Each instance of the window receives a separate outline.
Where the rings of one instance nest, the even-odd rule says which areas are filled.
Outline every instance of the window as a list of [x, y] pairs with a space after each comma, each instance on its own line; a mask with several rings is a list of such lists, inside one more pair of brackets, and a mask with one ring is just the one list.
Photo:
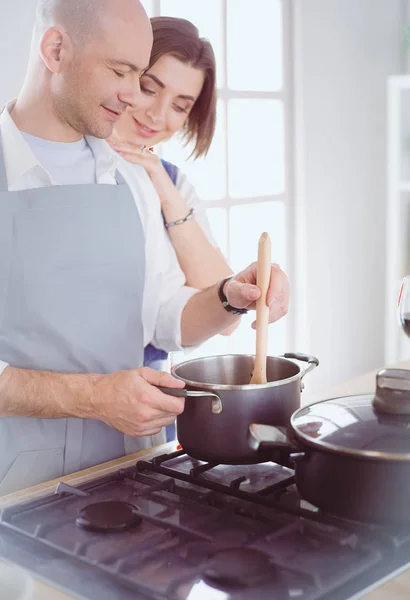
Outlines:
[[[217, 131], [210, 151], [205, 160], [185, 161], [191, 150], [182, 148], [177, 138], [167, 142], [162, 149], [163, 156], [180, 167], [196, 187], [198, 194], [208, 205], [207, 213], [215, 238], [235, 272], [256, 260], [258, 239], [263, 230], [269, 232], [272, 243], [272, 261], [279, 263], [289, 274], [292, 264], [288, 231], [291, 210], [290, 201], [290, 170], [289, 165], [292, 147], [290, 120], [291, 108], [289, 37], [289, 4], [283, 0], [175, 0], [145, 0], [143, 3], [149, 15], [166, 15], [187, 18], [199, 28], [200, 34], [211, 41], [217, 58], [217, 79], [219, 96]], [[229, 352], [254, 353], [255, 333], [249, 326], [255, 315], [247, 315], [233, 335], [228, 338], [217, 336], [195, 351], [194, 356]], [[278, 354], [285, 350], [290, 338], [288, 317], [271, 326], [269, 338], [269, 354]]]

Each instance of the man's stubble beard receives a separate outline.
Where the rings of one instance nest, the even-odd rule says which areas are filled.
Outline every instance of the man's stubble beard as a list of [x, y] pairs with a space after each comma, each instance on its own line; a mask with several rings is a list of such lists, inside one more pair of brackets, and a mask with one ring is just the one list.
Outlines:
[[104, 123], [98, 119], [97, 111], [103, 110], [90, 93], [90, 89], [86, 82], [83, 86], [82, 81], [75, 69], [75, 64], [73, 68], [68, 76], [64, 88], [59, 93], [54, 95], [53, 100], [53, 105], [54, 111], [57, 117], [63, 124], [67, 124], [75, 131], [84, 136], [93, 136], [101, 139], [105, 139], [111, 135], [114, 124]]
[[[84, 99], [82, 103], [79, 95], [74, 98], [63, 97], [65, 98], [54, 98], [54, 109], [55, 113], [61, 122], [68, 125], [82, 136], [93, 136], [101, 139], [105, 139], [111, 135], [113, 126], [110, 128], [108, 122], [105, 127], [92, 113], [91, 109], [87, 110], [87, 106], [92, 106], [91, 102]], [[95, 105], [97, 110], [99, 110], [99, 105]]]

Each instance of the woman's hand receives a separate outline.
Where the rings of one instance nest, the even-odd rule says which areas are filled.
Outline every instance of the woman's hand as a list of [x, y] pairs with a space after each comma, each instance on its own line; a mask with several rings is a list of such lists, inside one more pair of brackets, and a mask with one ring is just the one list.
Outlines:
[[111, 147], [126, 160], [131, 163], [141, 165], [148, 173], [160, 198], [162, 205], [166, 198], [168, 198], [171, 191], [174, 187], [172, 182], [168, 174], [162, 164], [160, 158], [144, 146], [137, 145], [131, 142], [121, 142], [112, 137], [107, 140]]
[[107, 139], [107, 140], [111, 147], [126, 160], [134, 164], [138, 164], [144, 167], [150, 175], [156, 173], [162, 165], [162, 164], [159, 158], [145, 146], [143, 146], [130, 142], [124, 142], [120, 141], [113, 136]]

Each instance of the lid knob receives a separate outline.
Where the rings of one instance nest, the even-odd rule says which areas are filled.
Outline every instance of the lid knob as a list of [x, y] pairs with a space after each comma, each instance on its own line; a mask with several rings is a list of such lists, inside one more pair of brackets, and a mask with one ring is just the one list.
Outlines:
[[372, 404], [377, 413], [385, 413], [395, 415], [410, 415], [410, 370], [400, 369], [382, 369], [377, 373], [376, 380], [376, 392]]

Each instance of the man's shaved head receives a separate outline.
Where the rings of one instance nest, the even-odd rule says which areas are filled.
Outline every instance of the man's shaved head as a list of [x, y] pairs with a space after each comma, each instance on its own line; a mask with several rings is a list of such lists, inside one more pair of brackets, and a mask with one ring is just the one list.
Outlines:
[[[83, 134], [104, 137], [111, 135], [114, 122], [127, 107], [133, 105], [140, 94], [139, 79], [149, 63], [152, 41], [152, 27], [140, 0], [37, 0], [36, 20], [27, 79], [25, 83], [25, 93], [48, 99], [54, 115], [62, 126]], [[42, 93], [37, 92], [41, 85]]]
[[122, 3], [122, 9], [127, 3], [131, 9], [139, 8], [143, 12], [145, 11], [137, 0], [37, 0], [36, 11], [36, 24], [35, 28], [36, 34], [39, 38], [49, 27], [59, 26], [65, 29], [70, 36], [74, 44], [84, 44], [88, 42], [101, 22], [102, 18], [111, 12], [115, 14]]
[[41, 36], [49, 27], [56, 26], [61, 26], [66, 30], [75, 44], [80, 44], [88, 41], [101, 15], [107, 8], [109, 0], [37, 0], [36, 13], [36, 35]]

